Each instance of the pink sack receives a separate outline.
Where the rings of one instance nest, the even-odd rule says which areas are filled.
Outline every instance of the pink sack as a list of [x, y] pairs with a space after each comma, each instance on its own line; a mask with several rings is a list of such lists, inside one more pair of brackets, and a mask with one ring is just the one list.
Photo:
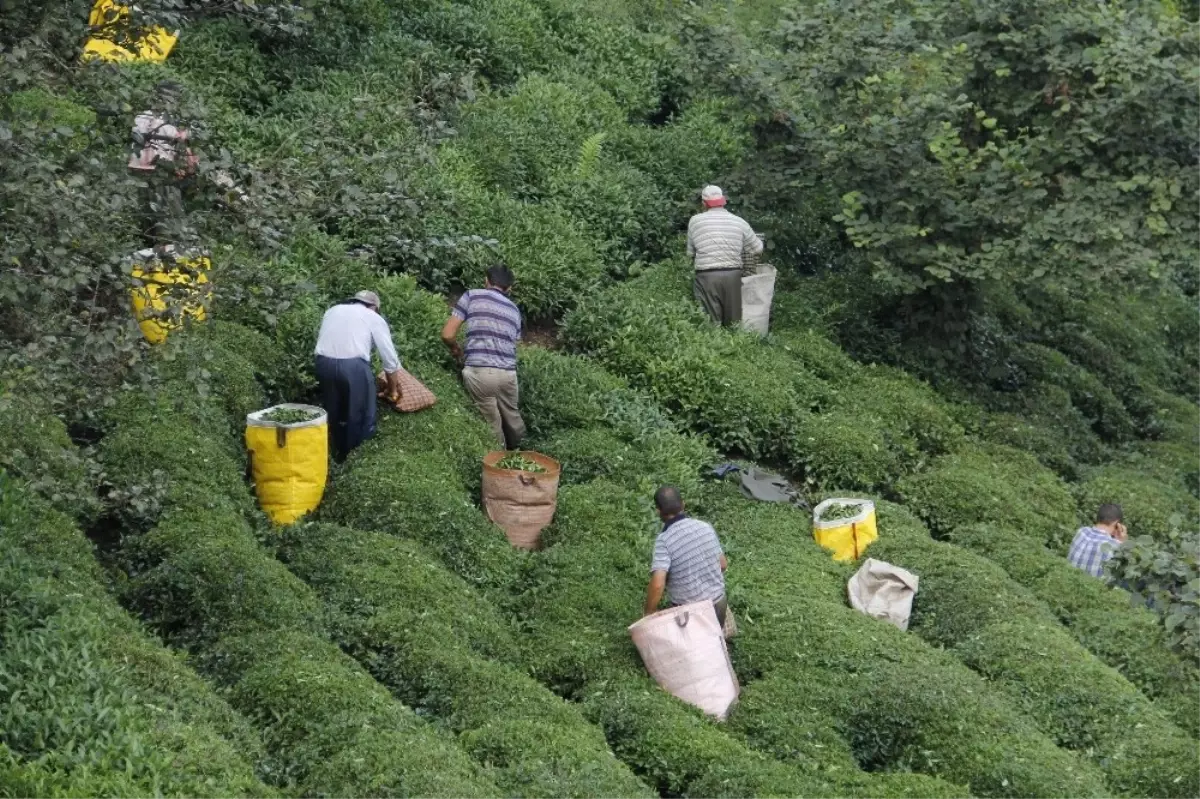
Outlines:
[[663, 689], [680, 699], [721, 720], [725, 719], [729, 708], [739, 695], [739, 686], [728, 655], [723, 630], [711, 601], [702, 601], [661, 611], [643, 618], [627, 628], [650, 674]]

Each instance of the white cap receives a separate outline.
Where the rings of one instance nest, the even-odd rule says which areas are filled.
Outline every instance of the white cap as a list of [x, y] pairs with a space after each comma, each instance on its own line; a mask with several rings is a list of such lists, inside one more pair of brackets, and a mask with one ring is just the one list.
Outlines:
[[726, 199], [721, 188], [714, 185], [706, 185], [701, 192], [701, 198], [704, 204], [709, 207], [717, 207], [725, 205]]
[[369, 305], [377, 310], [381, 307], [379, 297], [375, 292], [367, 290], [357, 292], [354, 296], [354, 299], [364, 304]]

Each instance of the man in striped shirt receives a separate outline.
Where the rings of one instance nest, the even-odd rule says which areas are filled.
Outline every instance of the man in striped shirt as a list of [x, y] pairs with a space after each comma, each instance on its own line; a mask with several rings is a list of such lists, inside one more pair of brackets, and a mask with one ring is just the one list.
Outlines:
[[[463, 374], [464, 384], [480, 412], [492, 427], [500, 446], [510, 449], [517, 449], [527, 430], [518, 409], [519, 395], [516, 368], [516, 345], [521, 335], [522, 321], [520, 311], [508, 296], [514, 281], [514, 275], [506, 265], [494, 265], [487, 270], [484, 289], [468, 290], [461, 296], [442, 332], [442, 339], [457, 359], [464, 363]], [[459, 345], [457, 339], [459, 329], [465, 323], [467, 327], [465, 352]]]
[[663, 527], [655, 542], [651, 567], [651, 574], [644, 610], [645, 616], [656, 612], [665, 589], [671, 606], [707, 601], [713, 602], [719, 623], [724, 626], [727, 609], [724, 577], [727, 561], [714, 529], [709, 523], [687, 517], [679, 490], [673, 486], [663, 486], [655, 493], [655, 501]]
[[1070, 564], [1089, 573], [1095, 577], [1102, 577], [1105, 563], [1112, 557], [1114, 553], [1127, 539], [1127, 531], [1123, 523], [1123, 512], [1120, 506], [1115, 504], [1103, 504], [1098, 509], [1096, 522], [1091, 526], [1082, 527], [1077, 532], [1070, 547], [1068, 558]]
[[709, 185], [701, 192], [701, 202], [705, 209], [689, 219], [687, 238], [687, 255], [694, 260], [695, 274], [693, 289], [695, 298], [701, 303], [714, 321], [724, 325], [735, 325], [742, 321], [742, 286], [741, 281], [745, 256], [761, 254], [764, 244], [746, 221], [725, 209], [726, 200], [720, 187]]

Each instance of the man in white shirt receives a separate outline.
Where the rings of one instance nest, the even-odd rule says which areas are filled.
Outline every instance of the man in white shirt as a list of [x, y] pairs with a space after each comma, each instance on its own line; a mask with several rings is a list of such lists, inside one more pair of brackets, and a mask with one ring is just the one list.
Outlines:
[[393, 343], [389, 327], [379, 312], [380, 302], [378, 295], [370, 291], [360, 291], [351, 299], [329, 308], [323, 317], [315, 350], [316, 373], [321, 387], [323, 405], [328, 415], [332, 449], [336, 462], [342, 462], [350, 451], [374, 435], [376, 424], [376, 380], [370, 362], [372, 347], [379, 353], [391, 392], [399, 399], [402, 392], [400, 381], [401, 365]]
[[763, 249], [762, 241], [746, 221], [725, 209], [726, 199], [720, 187], [709, 185], [701, 192], [701, 200], [704, 210], [689, 219], [687, 238], [687, 253], [695, 262], [694, 296], [704, 307], [714, 321], [723, 325], [736, 325], [742, 321], [741, 279], [746, 255], [758, 255]]

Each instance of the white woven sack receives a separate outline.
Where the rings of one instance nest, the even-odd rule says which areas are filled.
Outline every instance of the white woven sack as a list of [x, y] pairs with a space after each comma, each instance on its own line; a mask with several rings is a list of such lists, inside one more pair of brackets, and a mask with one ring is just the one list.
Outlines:
[[770, 315], [776, 279], [776, 269], [769, 265], [759, 265], [753, 274], [742, 277], [742, 325], [744, 329], [765, 336], [768, 332]]
[[704, 601], [667, 609], [643, 618], [627, 628], [650, 674], [663, 689], [680, 699], [721, 720], [725, 719], [729, 708], [738, 696], [739, 689], [726, 647], [723, 631], [711, 601]]
[[918, 577], [910, 572], [885, 562], [867, 558], [859, 569], [851, 578], [848, 584], [849, 599], [852, 607], [869, 616], [887, 621], [903, 631], [907, 630], [913, 601], [918, 589]]

